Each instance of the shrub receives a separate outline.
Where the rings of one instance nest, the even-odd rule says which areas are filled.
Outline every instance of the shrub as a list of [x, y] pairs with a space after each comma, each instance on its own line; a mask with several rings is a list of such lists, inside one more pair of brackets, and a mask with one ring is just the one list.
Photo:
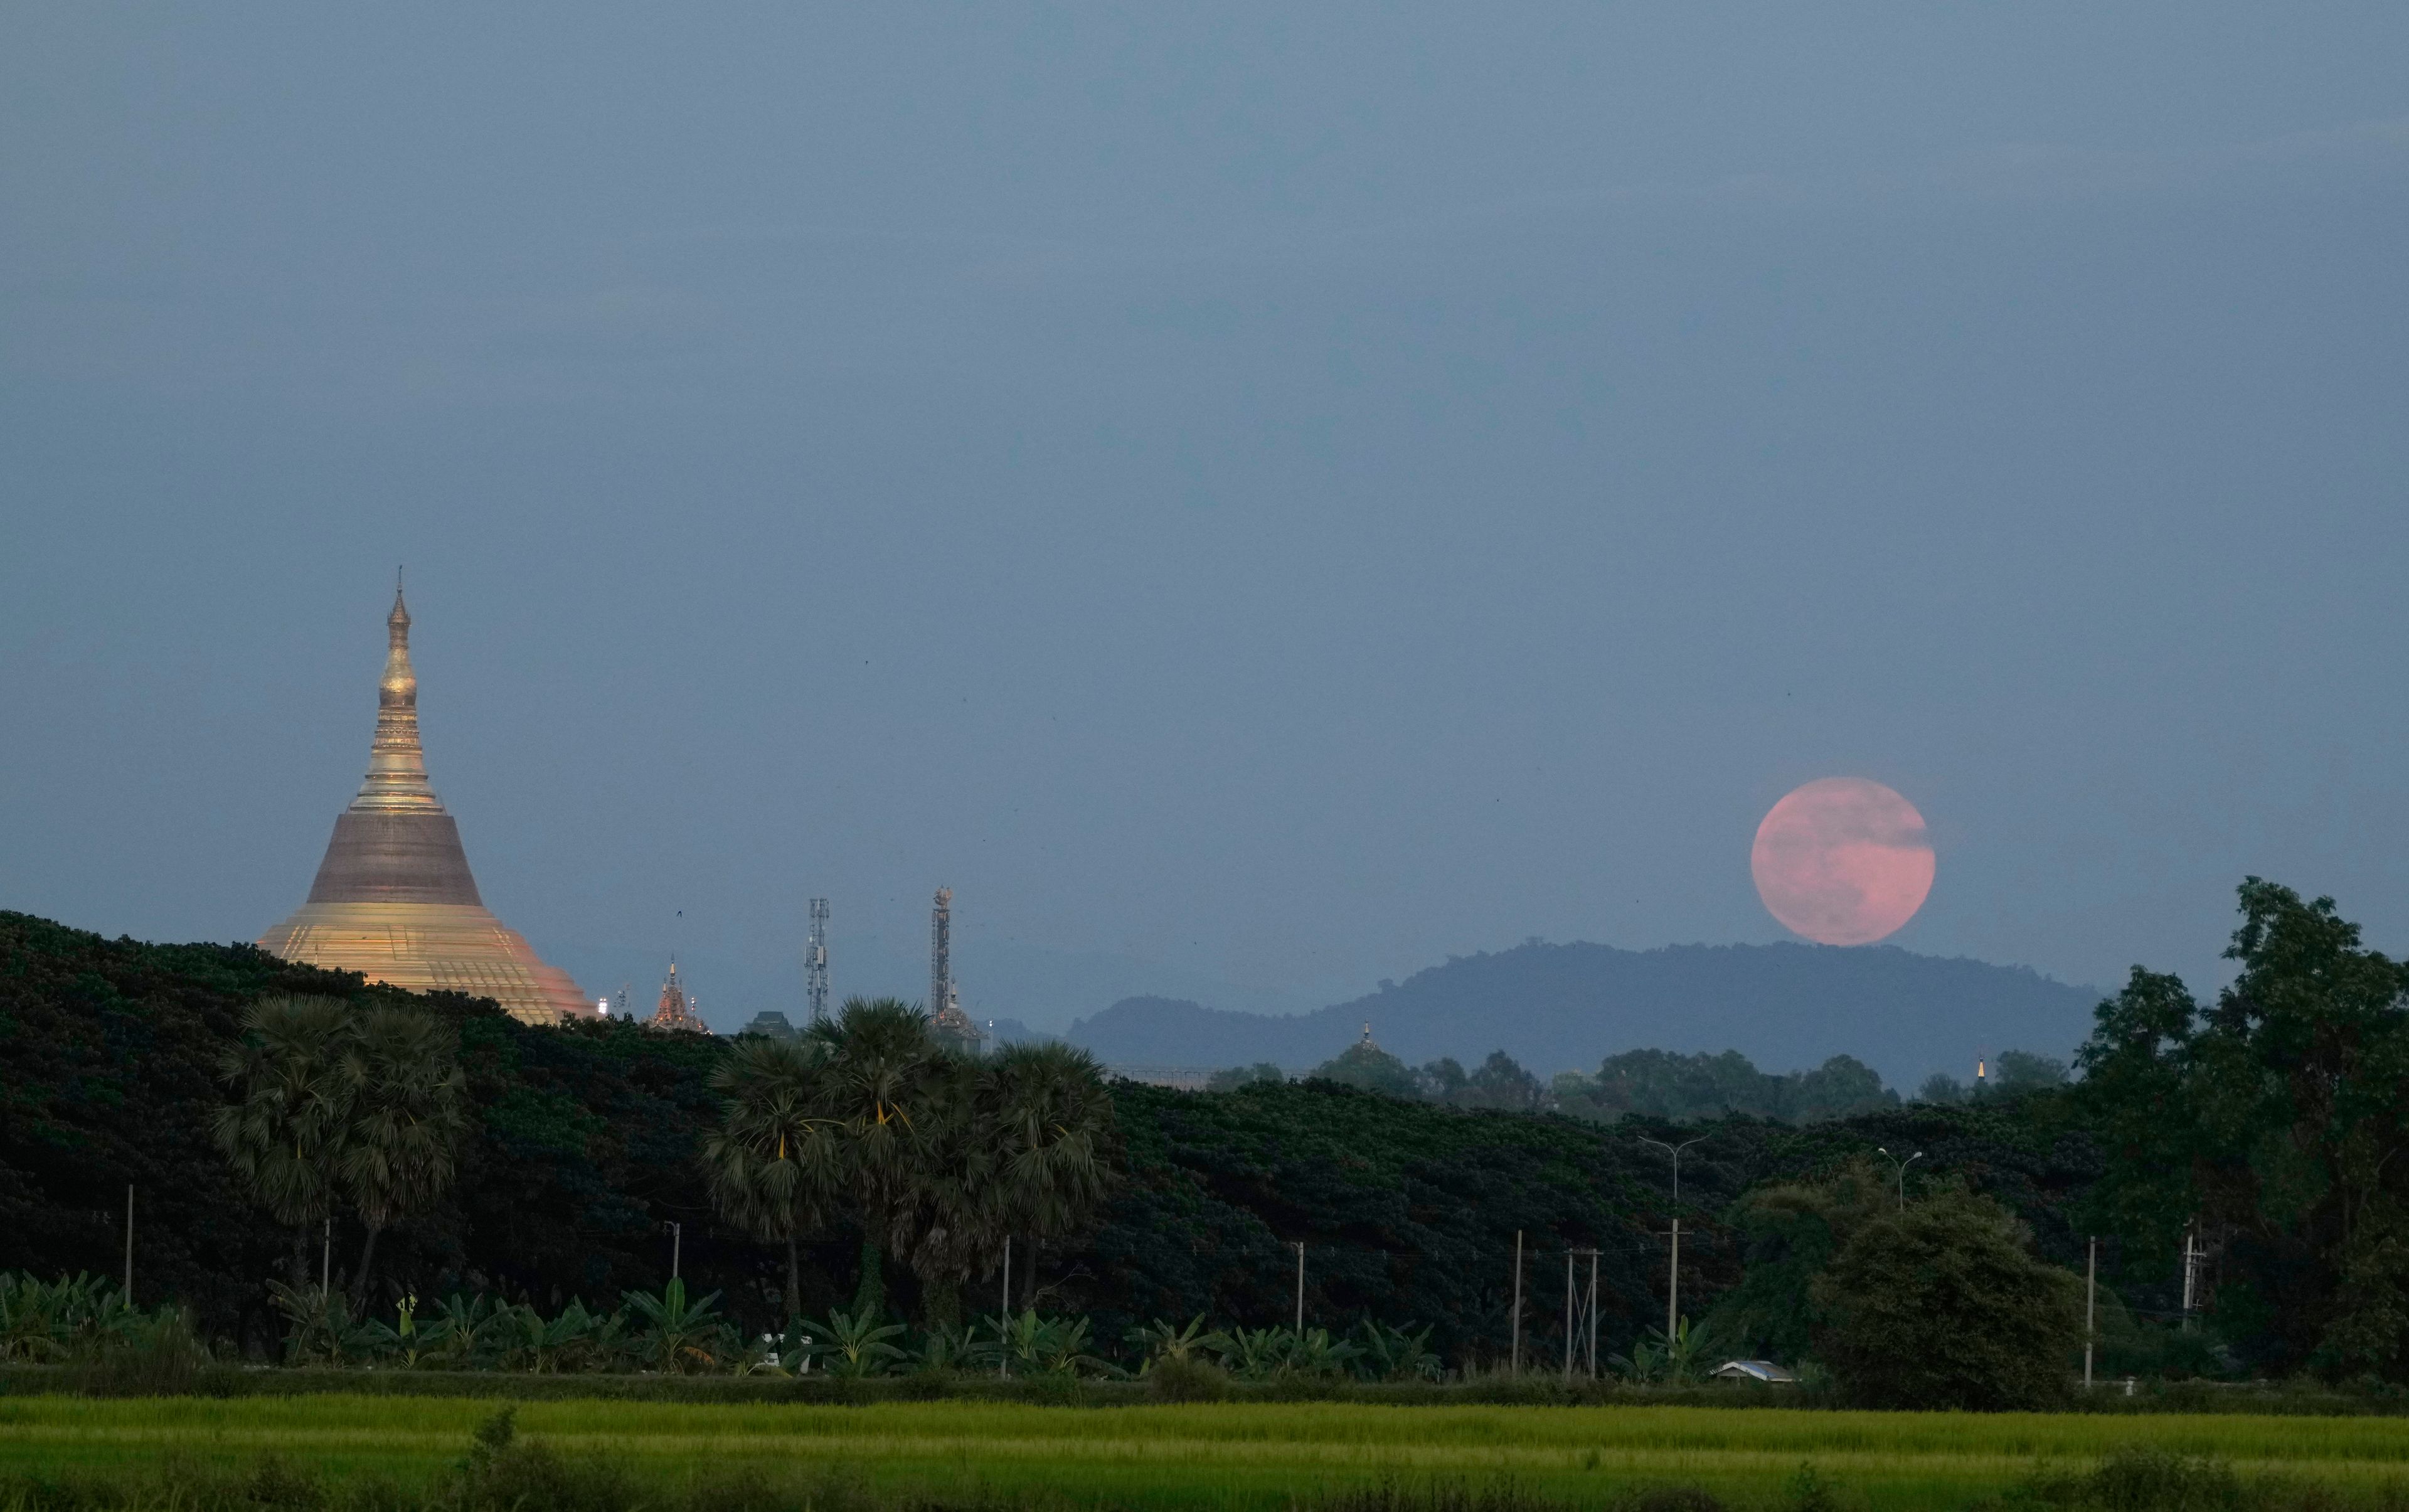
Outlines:
[[568, 1462], [543, 1444], [520, 1441], [515, 1434], [514, 1408], [505, 1408], [480, 1425], [467, 1460], [460, 1465], [449, 1502], [459, 1512], [626, 1512], [638, 1505], [640, 1497], [622, 1469], [608, 1461]]
[[1647, 1488], [1632, 1492], [1611, 1504], [1614, 1512], [1724, 1512], [1724, 1504], [1710, 1494], [1695, 1488], [1681, 1487]]
[[1229, 1373], [1206, 1361], [1186, 1359], [1163, 1359], [1153, 1365], [1145, 1377], [1149, 1391], [1155, 1400], [1169, 1403], [1215, 1402], [1228, 1400], [1233, 1390]]
[[1556, 1512], [1560, 1505], [1510, 1479], [1500, 1478], [1473, 1489], [1456, 1481], [1405, 1482], [1388, 1477], [1373, 1485], [1326, 1492], [1314, 1505], [1318, 1512]]
[[2041, 1474], [2027, 1478], [2004, 1502], [2008, 1506], [2062, 1508], [2074, 1512], [2236, 1512], [2271, 1504], [2272, 1497], [2250, 1494], [2229, 1466], [2213, 1459], [2189, 1457], [2157, 1448], [2128, 1447], [2113, 1451], [2089, 1472]]
[[70, 1390], [84, 1396], [168, 1396], [191, 1394], [211, 1357], [195, 1332], [189, 1315], [179, 1309], [165, 1306], [152, 1315], [131, 1315], [109, 1332], [82, 1341], [69, 1359], [65, 1376]]

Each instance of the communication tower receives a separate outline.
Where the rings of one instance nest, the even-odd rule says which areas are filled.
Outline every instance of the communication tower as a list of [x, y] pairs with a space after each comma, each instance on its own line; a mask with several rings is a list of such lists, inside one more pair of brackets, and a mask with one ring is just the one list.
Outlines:
[[809, 1013], [812, 1022], [818, 1022], [826, 1016], [829, 986], [828, 968], [827, 928], [829, 913], [829, 899], [815, 898], [808, 900], [809, 927], [804, 958]]
[[931, 983], [927, 1007], [932, 1017], [942, 1017], [947, 1009], [955, 1006], [955, 994], [950, 964], [950, 888], [941, 887], [935, 893], [931, 919]]

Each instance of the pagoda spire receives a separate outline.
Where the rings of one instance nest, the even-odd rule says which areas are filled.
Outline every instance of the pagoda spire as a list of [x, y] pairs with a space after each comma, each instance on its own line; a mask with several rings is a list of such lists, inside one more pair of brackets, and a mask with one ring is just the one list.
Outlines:
[[656, 1013], [648, 1022], [648, 1028], [668, 1030], [678, 1030], [708, 1034], [712, 1031], [696, 1012], [697, 1001], [680, 988], [676, 963], [673, 957]]
[[409, 633], [411, 622], [404, 600], [397, 569], [396, 598], [388, 620], [389, 651], [379, 691], [379, 713], [368, 774], [351, 807], [354, 812], [389, 811], [445, 812], [427, 779], [416, 711], [417, 682], [409, 655]]

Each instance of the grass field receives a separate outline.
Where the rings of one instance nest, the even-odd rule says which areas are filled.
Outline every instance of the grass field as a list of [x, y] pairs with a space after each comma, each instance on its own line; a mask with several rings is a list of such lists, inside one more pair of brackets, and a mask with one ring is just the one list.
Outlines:
[[[855, 1407], [553, 1401], [520, 1404], [517, 1432], [574, 1462], [609, 1457], [641, 1479], [683, 1479], [701, 1472], [803, 1486], [839, 1476], [876, 1493], [1137, 1507], [1282, 1507], [1339, 1487], [1437, 1478], [1481, 1484], [1507, 1476], [1533, 1492], [1574, 1505], [1598, 1504], [1637, 1484], [1705, 1488], [1737, 1506], [1781, 1505], [1784, 1483], [1809, 1463], [1853, 1504], [1876, 1508], [1951, 1508], [2009, 1487], [2042, 1464], [2077, 1468], [2123, 1445], [2220, 1457], [2243, 1476], [2320, 1484], [2352, 1501], [2409, 1488], [2409, 1422], [2398, 1418], [1866, 1414], [1667, 1407], [1386, 1407], [1349, 1404], [1220, 1404], [1102, 1410], [977, 1402], [889, 1404]], [[373, 1476], [404, 1487], [425, 1486], [459, 1459], [494, 1401], [329, 1395], [301, 1398], [94, 1400], [44, 1396], [0, 1399], [0, 1475], [120, 1476], [179, 1462], [239, 1469], [272, 1454], [332, 1477]]]

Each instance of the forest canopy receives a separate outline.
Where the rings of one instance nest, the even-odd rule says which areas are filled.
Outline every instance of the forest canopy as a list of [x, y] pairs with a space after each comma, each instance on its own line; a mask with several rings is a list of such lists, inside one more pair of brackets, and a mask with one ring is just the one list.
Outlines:
[[[233, 946], [142, 944], [0, 913], [0, 1219], [16, 1270], [45, 1276], [117, 1273], [127, 1187], [135, 1188], [137, 1300], [189, 1305], [212, 1333], [258, 1351], [278, 1334], [264, 1284], [293, 1270], [294, 1218], [258, 1206], [214, 1128], [238, 1090], [220, 1074], [269, 1000], [328, 1000], [384, 1032], [440, 1023], [424, 1097], [458, 1100], [449, 1180], [371, 1189], [345, 1175], [322, 1262], [373, 1312], [399, 1289], [479, 1292], [551, 1310], [663, 1291], [674, 1249], [686, 1285], [749, 1330], [850, 1305], [916, 1325], [987, 1305], [1014, 1237], [1013, 1303], [1089, 1319], [1097, 1340], [1202, 1313], [1222, 1328], [1266, 1328], [1292, 1318], [1300, 1248], [1308, 1319], [1332, 1329], [1415, 1327], [1450, 1365], [1499, 1358], [1510, 1338], [1518, 1251], [1526, 1289], [1594, 1250], [1605, 1346], [1643, 1356], [1663, 1322], [1668, 1219], [1683, 1223], [1681, 1308], [1707, 1347], [1808, 1358], [1836, 1349], [1847, 1310], [1832, 1278], [1856, 1235], [1930, 1201], [1976, 1203], [1918, 1240], [2038, 1297], [1998, 1245], [2073, 1277], [2094, 1239], [2116, 1359], [2136, 1368], [2409, 1378], [2409, 970], [2368, 947], [2332, 903], [2254, 879], [2241, 888], [2233, 983], [2204, 1005], [2176, 978], [2142, 970], [2100, 1011], [2074, 1071], [2031, 1056], [1979, 1093], [1902, 1102], [1846, 1056], [1787, 1076], [1761, 1073], [1741, 1058], [1628, 1051], [1546, 1085], [1505, 1057], [1409, 1069], [1367, 1042], [1297, 1082], [1259, 1067], [1205, 1092], [1100, 1083], [1079, 1197], [1054, 1220], [993, 1219], [970, 1188], [936, 1206], [884, 1206], [870, 1174], [831, 1178], [786, 1208], [730, 1203], [762, 1168], [727, 1158], [730, 1139], [761, 1153], [834, 1105], [797, 1102], [786, 1125], [771, 1059], [758, 1120], [741, 1118], [743, 1044], [617, 1021], [532, 1029], [471, 998], [402, 993]], [[976, 1145], [1010, 1116], [1003, 1083], [965, 1081], [959, 1129]], [[1549, 1348], [1553, 1310], [1527, 1310], [1523, 1346]], [[1676, 1202], [1671, 1163], [1654, 1142], [1687, 1144]], [[371, 1080], [356, 1083], [364, 1110], [396, 1105]], [[2186, 1251], [2198, 1308], [2180, 1331]]]

